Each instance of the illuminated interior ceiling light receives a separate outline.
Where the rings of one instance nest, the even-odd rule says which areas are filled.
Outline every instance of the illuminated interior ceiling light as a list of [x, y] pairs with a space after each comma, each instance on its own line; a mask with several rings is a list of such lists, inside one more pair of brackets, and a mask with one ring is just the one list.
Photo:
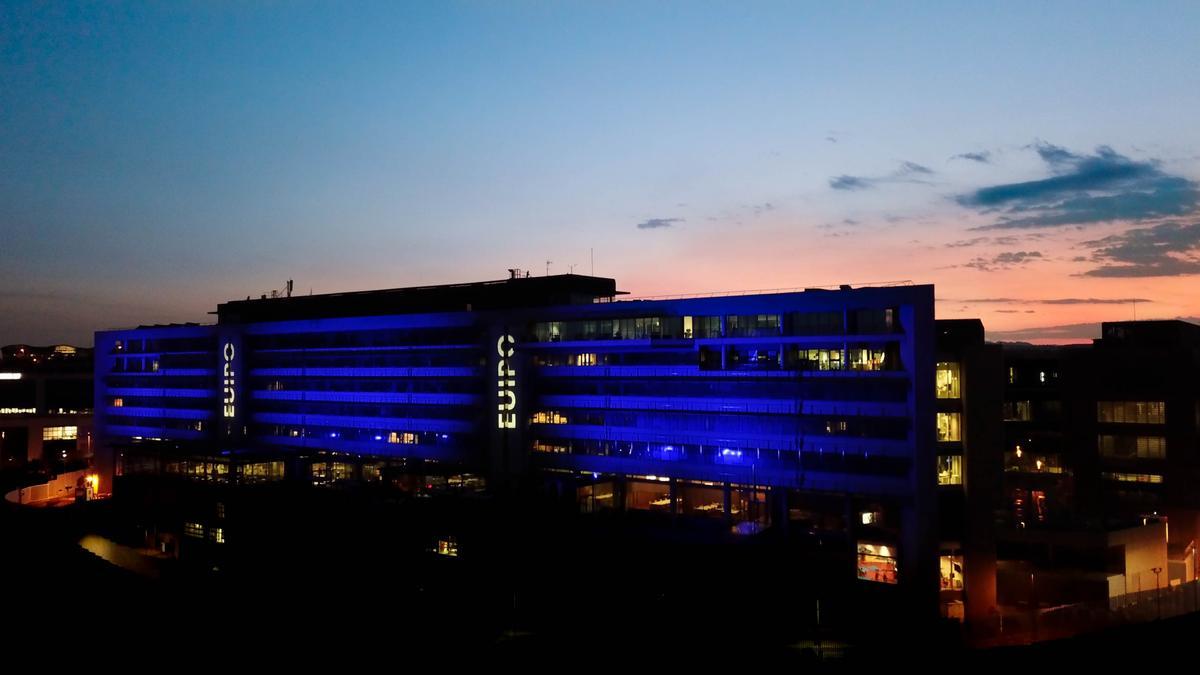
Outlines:
[[16, 372], [0, 372], [0, 380], [20, 380], [22, 377], [22, 373]]

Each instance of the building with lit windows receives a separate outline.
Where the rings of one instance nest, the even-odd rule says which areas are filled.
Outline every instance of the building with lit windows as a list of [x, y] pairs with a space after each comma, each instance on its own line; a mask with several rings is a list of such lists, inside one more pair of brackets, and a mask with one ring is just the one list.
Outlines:
[[86, 462], [92, 455], [93, 369], [92, 350], [65, 345], [43, 347], [13, 345], [0, 348], [0, 470], [33, 467], [54, 471]]
[[1003, 432], [1001, 416], [1003, 388], [1001, 348], [985, 342], [982, 322], [977, 319], [937, 320], [935, 388], [938, 436], [937, 441], [940, 597], [943, 615], [988, 628], [997, 610], [996, 583], [996, 553], [994, 508], [1000, 501], [999, 482]]
[[[582, 517], [606, 519], [605, 513], [643, 514], [656, 522], [709, 523], [726, 537], [747, 539], [766, 531], [812, 538], [832, 561], [832, 580], [934, 617], [939, 590], [938, 463], [933, 288], [919, 285], [804, 290], [709, 297], [625, 300], [612, 279], [571, 275], [532, 277], [516, 274], [503, 281], [312, 296], [256, 299], [221, 303], [213, 325], [153, 326], [96, 333], [96, 432], [110, 457], [116, 495], [149, 474], [226, 487], [285, 483], [318, 487], [387, 482], [416, 492], [485, 487], [490, 494], [548, 493]], [[167, 550], [189, 541], [232, 546], [244, 535], [224, 519], [235, 495], [210, 508], [176, 513], [177, 523], [155, 523], [154, 545]], [[470, 558], [470, 542], [441, 538], [433, 548]], [[812, 577], [795, 583], [829, 584]], [[961, 422], [944, 433], [963, 433]]]
[[[1041, 605], [1109, 599], [1115, 606], [1123, 597], [1189, 582], [1195, 578], [1195, 546], [1200, 497], [1200, 391], [1200, 326], [1181, 321], [1104, 322], [1101, 337], [1091, 345], [1050, 346], [1004, 345], [1004, 405], [1003, 494], [997, 514], [1000, 595], [1011, 604], [1030, 601], [1030, 595]], [[1156, 527], [1153, 538], [1137, 530]], [[1030, 589], [1033, 571], [1041, 581]]]

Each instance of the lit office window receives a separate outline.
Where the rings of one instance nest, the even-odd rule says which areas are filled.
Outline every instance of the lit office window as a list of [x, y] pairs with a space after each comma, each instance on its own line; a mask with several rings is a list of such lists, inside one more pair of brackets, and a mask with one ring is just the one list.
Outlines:
[[597, 355], [594, 353], [584, 353], [575, 355], [575, 366], [595, 366], [597, 363]]
[[43, 441], [58, 440], [73, 440], [77, 439], [78, 430], [76, 426], [62, 426], [58, 427], [47, 427], [43, 428]]
[[857, 572], [857, 577], [862, 580], [891, 584], [898, 584], [898, 567], [894, 548], [887, 545], [859, 542], [857, 546], [858, 557]]
[[1124, 436], [1103, 434], [1098, 436], [1098, 448], [1101, 455], [1105, 457], [1121, 458], [1156, 459], [1166, 459], [1166, 438], [1159, 436]]
[[388, 443], [395, 444], [416, 444], [418, 440], [416, 433], [406, 432], [391, 432], [388, 437]]
[[852, 348], [848, 350], [849, 366], [850, 370], [876, 371], [888, 369], [893, 364], [889, 364], [885, 350], [880, 348]]
[[225, 539], [223, 533], [223, 528], [219, 527], [214, 527], [209, 530], [209, 537], [212, 542], [219, 544], [225, 544]]
[[941, 584], [941, 590], [954, 590], [959, 591], [963, 590], [964, 581], [963, 572], [963, 560], [961, 555], [940, 555], [940, 562]]
[[937, 440], [940, 442], [954, 442], [961, 441], [961, 414], [956, 412], [937, 412]]
[[1102, 423], [1165, 424], [1165, 402], [1159, 401], [1097, 401], [1097, 420]]
[[944, 399], [955, 399], [960, 398], [960, 385], [959, 364], [952, 362], [938, 362], [936, 368], [936, 386], [937, 398]]
[[673, 507], [670, 484], [659, 481], [645, 481], [629, 480], [626, 485], [626, 495], [625, 508], [631, 510], [671, 511]]
[[458, 557], [459, 551], [456, 538], [452, 537], [445, 537], [437, 540], [434, 551], [439, 555], [450, 557]]
[[956, 455], [940, 455], [937, 460], [938, 480], [938, 485], [962, 485], [962, 456]]
[[123, 407], [124, 403], [123, 398], [119, 397], [114, 397], [112, 400], [112, 407]]
[[842, 369], [842, 351], [838, 349], [801, 349], [796, 352], [797, 367], [802, 370], [816, 370], [825, 371]]
[[1102, 477], [1108, 480], [1112, 480], [1122, 482], [1146, 483], [1159, 484], [1163, 483], [1163, 476], [1158, 474], [1129, 473], [1115, 472], [1103, 472]]
[[188, 537], [202, 539], [204, 538], [204, 528], [202, 524], [194, 522], [185, 522], [183, 529], [183, 534]]
[[569, 422], [566, 416], [557, 411], [539, 411], [532, 415], [530, 422], [533, 424], [568, 424]]
[[284, 476], [284, 461], [271, 461], [245, 464], [238, 466], [239, 481], [244, 483], [267, 482], [282, 480]]
[[315, 462], [311, 464], [310, 471], [313, 486], [327, 485], [352, 479], [354, 475], [354, 464], [339, 462]]

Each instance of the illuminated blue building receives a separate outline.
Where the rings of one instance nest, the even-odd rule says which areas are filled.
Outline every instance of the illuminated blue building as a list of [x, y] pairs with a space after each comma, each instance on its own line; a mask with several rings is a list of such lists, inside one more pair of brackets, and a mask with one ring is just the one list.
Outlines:
[[[858, 578], [909, 587], [932, 607], [937, 589], [937, 480], [933, 287], [906, 285], [668, 299], [622, 300], [612, 279], [571, 275], [514, 278], [496, 282], [228, 302], [219, 306], [217, 324], [156, 326], [96, 334], [96, 435], [113, 454], [118, 475], [156, 469], [232, 483], [293, 479], [318, 484], [378, 480], [382, 468], [399, 464], [485, 482], [497, 491], [530, 485], [572, 497], [583, 511], [660, 511], [673, 517], [723, 520], [736, 532], [753, 533], [772, 526], [822, 529], [835, 520], [857, 546]], [[157, 453], [148, 461], [140, 450], [153, 447]]]

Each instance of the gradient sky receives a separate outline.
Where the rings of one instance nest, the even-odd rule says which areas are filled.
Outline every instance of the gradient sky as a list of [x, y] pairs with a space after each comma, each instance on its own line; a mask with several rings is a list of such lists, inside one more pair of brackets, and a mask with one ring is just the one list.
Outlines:
[[298, 292], [324, 292], [501, 278], [507, 268], [588, 273], [592, 248], [596, 271], [637, 295], [905, 280], [937, 284], [939, 318], [982, 317], [992, 339], [1077, 340], [1097, 335], [1096, 321], [1200, 315], [1200, 3], [968, 3], [432, 2], [428, 3], [182, 2], [44, 4], [0, 2], [0, 342], [91, 344], [92, 330], [150, 322], [207, 321], [217, 302], [265, 293], [293, 277]]

